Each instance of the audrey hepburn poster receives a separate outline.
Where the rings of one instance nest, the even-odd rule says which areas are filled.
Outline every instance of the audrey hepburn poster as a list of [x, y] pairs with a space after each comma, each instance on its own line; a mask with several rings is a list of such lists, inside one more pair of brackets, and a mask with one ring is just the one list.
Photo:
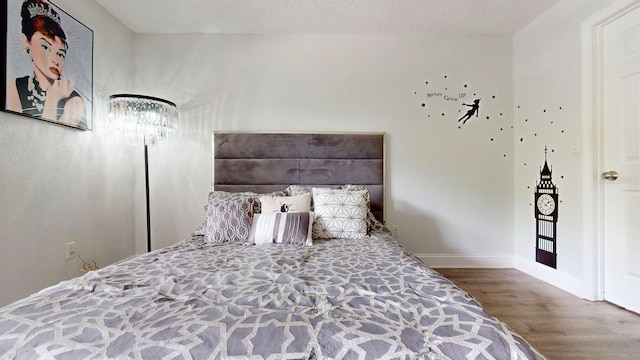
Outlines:
[[93, 31], [50, 2], [43, 0], [0, 0], [4, 17], [1, 21], [6, 30], [6, 44], [1, 55], [4, 62], [2, 101], [2, 110], [9, 112], [85, 130], [92, 130], [93, 120]]

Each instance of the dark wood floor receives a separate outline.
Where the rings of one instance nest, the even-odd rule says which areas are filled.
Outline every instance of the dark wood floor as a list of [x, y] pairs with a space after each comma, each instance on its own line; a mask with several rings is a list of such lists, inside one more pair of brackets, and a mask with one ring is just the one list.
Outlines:
[[516, 332], [523, 336], [527, 341], [549, 360], [595, 359], [640, 360], [640, 315], [628, 311], [607, 302], [591, 302], [577, 297], [514, 269], [449, 269], [439, 268], [435, 269], [473, 296], [484, 306], [486, 312], [506, 323]]

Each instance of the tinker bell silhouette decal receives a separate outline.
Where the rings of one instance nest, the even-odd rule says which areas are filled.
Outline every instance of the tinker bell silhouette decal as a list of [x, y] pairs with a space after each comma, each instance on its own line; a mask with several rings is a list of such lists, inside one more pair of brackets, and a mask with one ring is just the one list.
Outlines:
[[474, 104], [469, 104], [463, 103], [463, 105], [471, 107], [464, 116], [459, 119], [458, 122], [462, 120], [464, 125], [475, 113], [476, 118], [477, 117], [478, 117], [480, 99], [475, 99], [473, 103]]

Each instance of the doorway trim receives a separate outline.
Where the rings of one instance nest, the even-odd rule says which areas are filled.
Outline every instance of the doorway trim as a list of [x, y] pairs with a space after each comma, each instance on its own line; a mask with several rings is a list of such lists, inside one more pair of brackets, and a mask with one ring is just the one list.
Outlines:
[[605, 26], [631, 11], [640, 7], [640, 0], [618, 0], [596, 13], [582, 24], [582, 79], [583, 83], [582, 92], [582, 142], [583, 146], [582, 157], [583, 206], [584, 266], [584, 297], [589, 300], [604, 300], [604, 239], [603, 182], [600, 177], [600, 173], [603, 169], [604, 148], [603, 137], [604, 114], [603, 109], [603, 31]]

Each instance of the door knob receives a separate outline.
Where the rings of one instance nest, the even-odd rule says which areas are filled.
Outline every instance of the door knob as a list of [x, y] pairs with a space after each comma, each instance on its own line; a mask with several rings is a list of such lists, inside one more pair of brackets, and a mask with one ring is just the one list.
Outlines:
[[615, 171], [608, 171], [602, 173], [602, 178], [609, 181], [614, 181], [618, 178], [619, 174]]

